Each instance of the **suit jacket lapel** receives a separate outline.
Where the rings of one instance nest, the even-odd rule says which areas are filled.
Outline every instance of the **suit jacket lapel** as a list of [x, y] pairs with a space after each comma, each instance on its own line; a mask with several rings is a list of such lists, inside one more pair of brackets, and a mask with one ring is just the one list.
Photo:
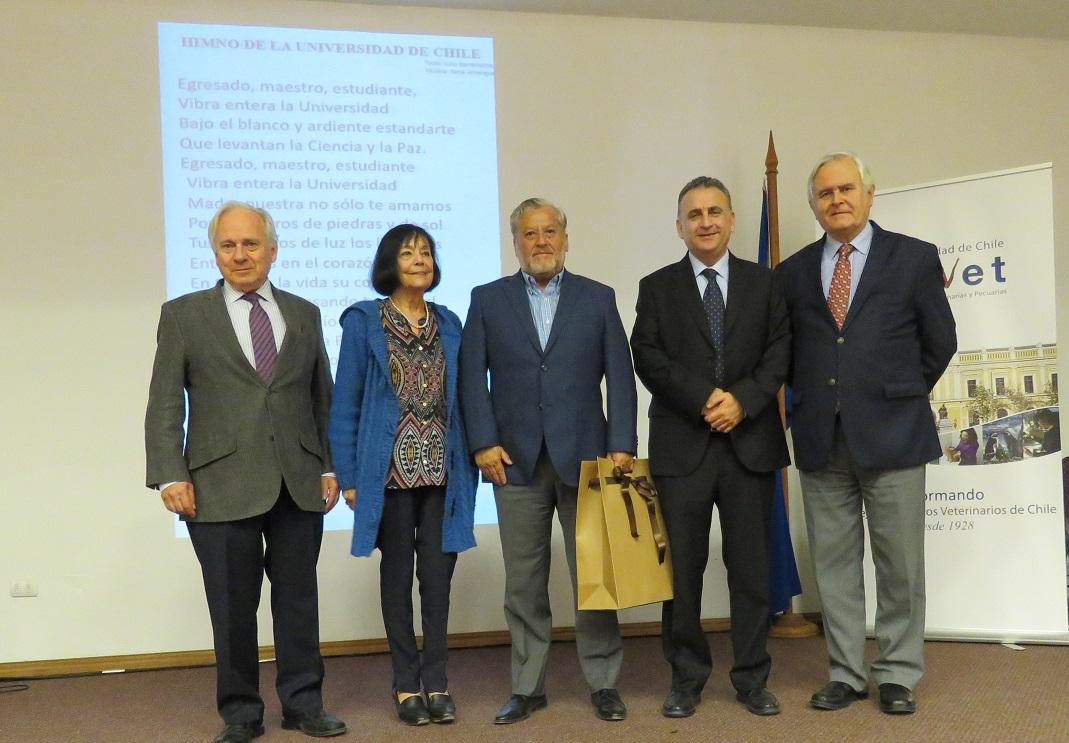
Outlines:
[[213, 338], [222, 346], [225, 353], [235, 363], [246, 370], [258, 380], [261, 380], [255, 369], [249, 362], [241, 348], [227, 307], [222, 287], [221, 279], [214, 289], [209, 292], [204, 310], [206, 325], [209, 329]]
[[805, 247], [801, 256], [803, 262], [804, 281], [803, 285], [809, 294], [809, 300], [823, 308], [822, 311], [826, 321], [834, 327], [835, 319], [827, 305], [827, 299], [824, 294], [821, 273], [821, 269], [823, 253], [823, 248], [826, 235], [819, 240]]
[[889, 247], [881, 229], [873, 222], [873, 234], [868, 255], [854, 295], [850, 303], [843, 327], [844, 332], [860, 311], [864, 303], [870, 296], [879, 282], [880, 277], [883, 273], [889, 257]]
[[278, 350], [274, 374], [274, 378], [278, 378], [284, 369], [287, 359], [294, 355], [292, 350], [304, 331], [301, 317], [288, 294], [279, 290], [272, 285], [272, 293], [278, 305], [286, 326], [286, 332], [281, 346]]
[[521, 272], [516, 272], [507, 282], [508, 303], [516, 314], [519, 326], [523, 328], [528, 339], [538, 353], [542, 355], [542, 349], [531, 312], [525, 282]]
[[560, 286], [560, 295], [544, 353], [548, 354], [566, 327], [572, 320], [577, 311], [577, 306], [580, 298], [574, 282], [570, 278], [566, 271], [562, 271]]
[[708, 344], [712, 347], [713, 341], [710, 329], [706, 320], [704, 307], [700, 296], [697, 291], [697, 285], [689, 257], [686, 253], [682, 260], [678, 263], [673, 281], [673, 293], [680, 298], [678, 306], [685, 317], [684, 322], [692, 322]]
[[745, 304], [745, 294], [741, 288], [746, 282], [742, 275], [745, 269], [741, 261], [729, 252], [728, 292], [725, 313], [725, 327], [724, 332], [725, 348], [732, 347], [729, 340], [734, 326], [740, 316], [745, 314], [745, 308], [739, 304]]

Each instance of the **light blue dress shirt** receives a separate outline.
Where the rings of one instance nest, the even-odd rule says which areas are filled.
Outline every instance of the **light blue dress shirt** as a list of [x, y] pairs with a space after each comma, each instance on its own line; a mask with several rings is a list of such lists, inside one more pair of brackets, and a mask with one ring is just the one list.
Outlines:
[[549, 281], [544, 289], [540, 286], [535, 278], [521, 271], [526, 286], [528, 299], [533, 320], [543, 352], [546, 347], [559, 301], [561, 280], [564, 274], [563, 269]]
[[[874, 231], [871, 222], [868, 222], [862, 230], [850, 243], [854, 249], [848, 257], [851, 268], [851, 280], [849, 301], [852, 301], [868, 256]], [[838, 259], [838, 252], [842, 244], [827, 234], [824, 245], [821, 264], [821, 277], [823, 292], [826, 299], [829, 293], [835, 265]]]

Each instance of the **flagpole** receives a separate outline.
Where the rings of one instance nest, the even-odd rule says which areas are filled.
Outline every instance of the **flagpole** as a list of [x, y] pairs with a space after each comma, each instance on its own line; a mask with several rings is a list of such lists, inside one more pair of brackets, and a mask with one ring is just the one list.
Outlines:
[[[778, 209], [778, 157], [775, 150], [773, 134], [770, 130], [765, 163], [766, 169], [765, 174], [768, 203], [768, 234], [770, 263], [773, 268], [780, 263]], [[793, 610], [794, 598], [792, 597], [787, 611], [774, 617], [770, 629], [770, 636], [778, 638], [796, 638], [813, 636], [819, 633], [817, 626]], [[787, 469], [785, 467], [781, 472], [784, 506], [789, 518], [790, 502], [788, 495]], [[777, 396], [781, 420], [786, 425], [784, 391], [781, 386]]]
[[[774, 268], [780, 261], [778, 211], [778, 158], [775, 148], [772, 130], [770, 131], [765, 163], [766, 169], [765, 174], [768, 197], [769, 245], [770, 264]], [[781, 414], [783, 409], [781, 393]]]

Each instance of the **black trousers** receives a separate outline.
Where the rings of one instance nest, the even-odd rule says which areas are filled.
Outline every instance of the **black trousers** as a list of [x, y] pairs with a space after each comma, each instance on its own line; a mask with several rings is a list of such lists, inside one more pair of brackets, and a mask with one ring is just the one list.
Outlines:
[[213, 630], [217, 672], [217, 707], [226, 724], [262, 720], [264, 705], [259, 693], [257, 623], [256, 615], [265, 572], [271, 583], [271, 603], [277, 670], [276, 688], [285, 715], [297, 715], [322, 709], [321, 690], [324, 670], [319, 643], [318, 593], [316, 569], [323, 531], [323, 514], [299, 510], [283, 484], [278, 500], [266, 514], [232, 522], [188, 523], [190, 537], [201, 567]]
[[712, 657], [701, 623], [701, 602], [704, 574], [708, 560], [712, 512], [715, 504], [719, 516], [730, 599], [731, 633], [734, 661], [729, 677], [738, 692], [765, 686], [772, 663], [766, 649], [769, 612], [767, 539], [774, 485], [773, 474], [747, 471], [735, 455], [728, 435], [711, 433], [704, 457], [695, 471], [682, 477], [656, 477], [672, 555], [674, 600], [663, 603], [662, 638], [664, 655], [672, 667], [672, 689], [699, 694], [712, 671]]
[[[403, 490], [386, 490], [377, 541], [381, 553], [380, 586], [382, 613], [392, 661], [394, 689], [399, 692], [417, 693], [422, 689], [428, 692], [445, 692], [448, 688], [446, 665], [450, 585], [457, 557], [456, 552], [442, 552], [442, 531], [445, 491], [443, 487], [423, 487]], [[419, 583], [422, 616], [423, 650], [421, 659], [414, 634], [412, 592], [414, 570]]]

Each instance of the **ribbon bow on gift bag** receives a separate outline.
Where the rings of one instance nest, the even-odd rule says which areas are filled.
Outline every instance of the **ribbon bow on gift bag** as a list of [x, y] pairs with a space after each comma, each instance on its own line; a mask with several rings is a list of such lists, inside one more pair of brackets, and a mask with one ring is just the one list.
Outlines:
[[[576, 554], [579, 609], [619, 609], [672, 599], [672, 571], [669, 547], [657, 492], [650, 477], [648, 460], [636, 459], [631, 474], [623, 472], [607, 459], [599, 458], [596, 462], [584, 461], [581, 466], [576, 525]], [[636, 499], [644, 507], [636, 508]]]

